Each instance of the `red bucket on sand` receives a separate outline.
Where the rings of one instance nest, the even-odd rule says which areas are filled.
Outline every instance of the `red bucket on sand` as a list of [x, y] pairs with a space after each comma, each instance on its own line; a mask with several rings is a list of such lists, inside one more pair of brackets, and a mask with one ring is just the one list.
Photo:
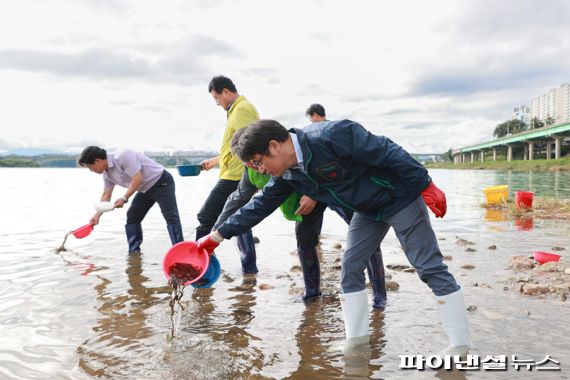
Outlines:
[[517, 191], [515, 194], [515, 204], [518, 209], [525, 208], [532, 208], [533, 198], [534, 193], [529, 191]]
[[184, 286], [195, 283], [204, 276], [208, 269], [210, 261], [210, 256], [205, 249], [199, 250], [196, 243], [192, 241], [184, 241], [176, 244], [170, 248], [163, 259], [163, 272], [167, 279], [170, 280], [171, 267], [179, 263], [192, 265], [199, 273], [196, 277], [183, 283]]
[[557, 254], [548, 252], [538, 251], [534, 251], [533, 254], [534, 259], [540, 264], [543, 264], [549, 262], [558, 262], [562, 256]]

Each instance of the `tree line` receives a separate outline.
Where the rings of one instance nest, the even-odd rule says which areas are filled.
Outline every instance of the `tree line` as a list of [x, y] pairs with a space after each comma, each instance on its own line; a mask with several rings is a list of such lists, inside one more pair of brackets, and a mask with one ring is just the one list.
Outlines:
[[[65, 154], [44, 154], [35, 156], [22, 156], [16, 155], [0, 156], [0, 167], [39, 167], [62, 168], [70, 168], [77, 167], [77, 156]], [[150, 155], [154, 160], [167, 167], [173, 167], [177, 165], [194, 164], [200, 162], [202, 159], [216, 156], [217, 152], [203, 152], [199, 155], [191, 155], [193, 154], [174, 156], [170, 156]]]
[[555, 118], [549, 117], [543, 121], [535, 117], [530, 121], [530, 125], [526, 123], [521, 120], [517, 119], [508, 120], [504, 122], [497, 125], [494, 130], [493, 135], [494, 137], [498, 138], [522, 132], [527, 130], [540, 128], [544, 126], [552, 126], [555, 122]]

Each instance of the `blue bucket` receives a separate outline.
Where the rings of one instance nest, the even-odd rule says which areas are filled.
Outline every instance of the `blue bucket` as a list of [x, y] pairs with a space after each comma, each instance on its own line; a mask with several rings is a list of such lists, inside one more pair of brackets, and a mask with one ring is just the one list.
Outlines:
[[208, 288], [212, 286], [216, 282], [220, 276], [221, 272], [221, 267], [219, 261], [215, 255], [211, 255], [208, 268], [204, 275], [195, 283], [190, 284], [195, 288]]
[[192, 165], [180, 165], [176, 166], [177, 169], [180, 176], [196, 176], [200, 174], [202, 168], [200, 164], [194, 164]]

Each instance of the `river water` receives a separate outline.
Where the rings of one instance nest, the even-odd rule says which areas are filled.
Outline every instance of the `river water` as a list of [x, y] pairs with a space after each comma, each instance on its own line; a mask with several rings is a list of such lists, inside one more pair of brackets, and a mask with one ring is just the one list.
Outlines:
[[[386, 270], [400, 286], [398, 291], [388, 292], [389, 304], [385, 310], [370, 311], [371, 344], [355, 354], [346, 356], [334, 349], [345, 335], [338, 295], [340, 249], [334, 248], [337, 243], [345, 244], [346, 225], [334, 214], [327, 211], [321, 240], [323, 298], [305, 305], [300, 299], [304, 286], [295, 249], [294, 226], [276, 212], [253, 230], [258, 238], [258, 276], [242, 276], [237, 251], [232, 241], [224, 242], [217, 251], [224, 274], [211, 290], [187, 288], [181, 304], [185, 307], [176, 338], [170, 339], [169, 289], [161, 269], [162, 258], [170, 244], [158, 206], [151, 210], [143, 224], [145, 238], [142, 255], [128, 255], [123, 229], [126, 210], [116, 210], [104, 215], [90, 236], [80, 240], [70, 237], [66, 244], [67, 252], [56, 253], [65, 233], [87, 223], [102, 190], [102, 178], [84, 169], [0, 169], [2, 216], [0, 226], [0, 379], [79, 379], [96, 377], [118, 379], [195, 379], [281, 378], [294, 379], [375, 378], [505, 379], [510, 378], [567, 379], [570, 362], [569, 328], [570, 303], [553, 297], [526, 297], [505, 288], [503, 281], [514, 274], [506, 265], [509, 255], [528, 255], [534, 250], [549, 250], [554, 246], [564, 247], [562, 260], [570, 261], [570, 225], [566, 222], [536, 220], [516, 221], [481, 207], [483, 187], [508, 183], [512, 190], [533, 190], [537, 196], [570, 197], [570, 173], [430, 170], [435, 182], [448, 196], [448, 214], [444, 219], [432, 220], [443, 254], [453, 256], [447, 264], [464, 288], [467, 305], [476, 305], [478, 309], [469, 313], [475, 355], [515, 355], [538, 362], [548, 355], [560, 363], [561, 371], [515, 371], [509, 362], [507, 371], [469, 371], [401, 370], [399, 355], [431, 355], [446, 346], [433, 295], [414, 273]], [[180, 177], [174, 172], [185, 237], [191, 239], [197, 223], [195, 215], [217, 178], [215, 170], [196, 177]], [[382, 244], [385, 264], [409, 264], [391, 230]], [[468, 252], [455, 241], [460, 238], [472, 241], [475, 252]], [[476, 266], [470, 270], [461, 268], [467, 263]], [[497, 250], [486, 249], [493, 243]]]

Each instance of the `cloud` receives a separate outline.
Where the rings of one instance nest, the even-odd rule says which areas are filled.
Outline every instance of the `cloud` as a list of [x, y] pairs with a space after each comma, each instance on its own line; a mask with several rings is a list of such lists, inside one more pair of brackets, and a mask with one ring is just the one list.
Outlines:
[[310, 37], [314, 38], [317, 41], [321, 43], [327, 43], [332, 41], [333, 35], [332, 33], [327, 33], [322, 32], [318, 33], [314, 33], [310, 34]]
[[68, 54], [49, 51], [10, 49], [0, 50], [0, 68], [37, 72], [46, 72], [63, 76], [85, 76], [98, 79], [105, 78], [132, 78], [149, 76], [152, 71], [149, 60], [110, 50], [100, 49], [93, 49], [82, 51], [76, 54]]
[[99, 11], [107, 12], [110, 11], [114, 11], [125, 12], [130, 10], [131, 6], [128, 1], [124, 0], [84, 0], [83, 2], [88, 6]]
[[[517, 54], [499, 55], [483, 58], [471, 57], [472, 63], [457, 63], [451, 62], [424, 73], [413, 81], [409, 95], [414, 96], [437, 95], [470, 95], [483, 92], [517, 88], [522, 89], [536, 89], [549, 83], [560, 84], [569, 78], [567, 68], [570, 60], [562, 59], [557, 55], [542, 54], [540, 58], [524, 60], [523, 52]], [[539, 93], [530, 95], [536, 97]]]
[[336, 92], [329, 89], [329, 88], [317, 83], [314, 83], [306, 85], [297, 92], [297, 96], [302, 97], [306, 97], [308, 96], [313, 97], [317, 97], [321, 98], [324, 97], [337, 96]]
[[132, 80], [150, 82], [163, 82], [189, 85], [200, 84], [208, 80], [211, 75], [207, 60], [213, 56], [227, 58], [241, 57], [239, 50], [229, 44], [211, 37], [198, 35], [192, 35], [172, 43], [158, 43], [152, 44], [85, 49], [70, 53], [63, 53], [52, 50], [12, 49], [6, 49], [0, 50], [0, 69], [7, 69], [46, 73], [64, 77], [80, 77], [98, 80]]
[[232, 3], [232, 0], [185, 0], [182, 4], [182, 9], [187, 10], [206, 10], [216, 8], [223, 8], [225, 3]]
[[377, 93], [373, 93], [359, 92], [357, 93], [349, 94], [340, 96], [339, 99], [342, 102], [350, 102], [355, 103], [368, 102], [372, 102], [386, 100], [394, 98], [390, 97]]
[[433, 127], [432, 122], [419, 122], [421, 123], [416, 123], [404, 124], [401, 128], [401, 129], [406, 130], [426, 130], [432, 127]]
[[[278, 70], [274, 68], [265, 68], [262, 67], [258, 68], [252, 68], [244, 70], [242, 70], [243, 73], [249, 76], [264, 77], [273, 77], [278, 74]], [[274, 79], [276, 78], [271, 78]]]
[[479, 2], [465, 2], [460, 12], [454, 13], [440, 24], [436, 36], [442, 39], [440, 46], [444, 47], [438, 53], [414, 62], [410, 66], [410, 71], [416, 74], [411, 78], [409, 95], [415, 96], [430, 95], [449, 95], [460, 96], [509, 88], [530, 91], [527, 98], [538, 96], [543, 89], [553, 87], [568, 80], [570, 55], [565, 53], [570, 49], [570, 37], [566, 30], [567, 18], [570, 11], [570, 2], [557, 1], [541, 4], [531, 0], [494, 2], [487, 0]]
[[304, 112], [290, 112], [286, 113], [281, 113], [269, 115], [263, 118], [273, 119], [277, 121], [283, 125], [286, 129], [293, 128], [300, 128], [305, 126], [311, 123], [304, 116]]
[[[453, 20], [448, 20], [440, 26], [443, 31], [455, 37], [455, 40], [470, 43], [476, 42], [484, 44], [500, 41], [529, 41], [536, 47], [544, 46], [544, 38], [558, 33], [558, 40], [568, 38], [566, 33], [568, 16], [570, 12], [570, 3], [564, 0], [553, 0], [545, 4], [530, 0], [514, 0], [497, 2], [492, 0], [481, 0], [477, 1], [463, 2], [461, 12], [453, 13]], [[541, 41], [542, 43], [534, 44]]]
[[171, 113], [172, 111], [167, 108], [161, 106], [157, 106], [149, 105], [147, 106], [139, 107], [140, 110], [159, 113]]

